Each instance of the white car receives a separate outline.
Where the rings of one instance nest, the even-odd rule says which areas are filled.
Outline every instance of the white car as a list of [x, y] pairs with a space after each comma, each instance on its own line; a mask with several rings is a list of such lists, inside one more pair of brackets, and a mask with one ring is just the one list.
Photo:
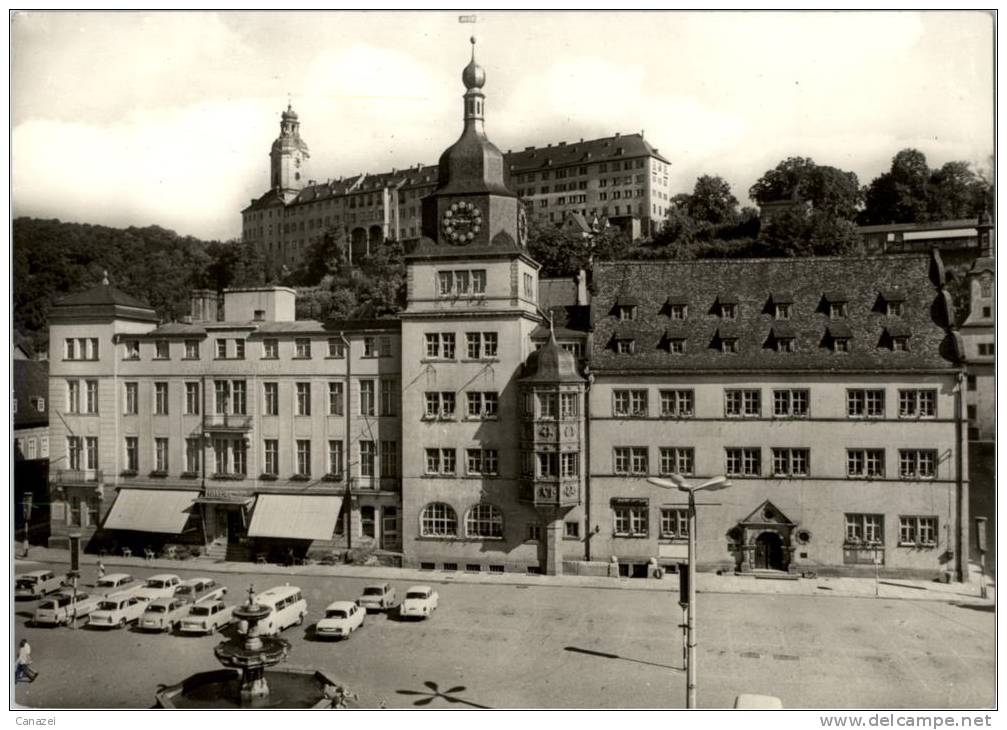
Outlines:
[[57, 575], [51, 570], [38, 570], [15, 576], [15, 598], [27, 598], [31, 599], [40, 598], [49, 593], [60, 590], [63, 586], [63, 578]]
[[124, 628], [127, 624], [138, 620], [145, 610], [146, 602], [131, 594], [115, 594], [102, 599], [95, 610], [89, 614], [88, 626], [107, 628]]
[[144, 586], [135, 591], [133, 594], [145, 601], [152, 601], [161, 598], [170, 598], [174, 596], [175, 591], [181, 584], [181, 580], [178, 575], [170, 574], [158, 574], [147, 579]]
[[315, 629], [315, 635], [320, 638], [346, 638], [354, 631], [363, 626], [366, 613], [366, 609], [359, 606], [355, 603], [350, 601], [337, 601], [332, 603], [326, 608], [324, 617], [317, 622]]
[[179, 633], [189, 633], [208, 634], [220, 629], [233, 621], [233, 606], [226, 606], [222, 601], [205, 601], [197, 604], [188, 604], [188, 614], [183, 617], [179, 625]]
[[141, 630], [170, 632], [186, 615], [188, 604], [177, 598], [160, 598], [149, 602], [138, 622], [138, 626]]
[[95, 585], [94, 592], [103, 596], [107, 596], [119, 593], [131, 593], [139, 589], [142, 585], [139, 581], [130, 574], [120, 573], [110, 573], [98, 579]]
[[385, 610], [394, 606], [396, 598], [396, 593], [394, 588], [387, 582], [386, 583], [374, 584], [365, 587], [361, 596], [356, 603], [366, 610]]
[[35, 611], [33, 618], [33, 624], [37, 626], [56, 626], [70, 623], [74, 617], [84, 618], [97, 608], [100, 597], [95, 597], [83, 592], [78, 592], [75, 597], [72, 593], [60, 593], [42, 600]]
[[184, 580], [175, 590], [174, 597], [186, 603], [198, 603], [206, 601], [218, 601], [227, 593], [227, 588], [218, 584], [211, 578], [203, 577]]
[[413, 586], [408, 589], [400, 607], [400, 617], [409, 617], [426, 618], [437, 608], [439, 597], [437, 592], [428, 586]]

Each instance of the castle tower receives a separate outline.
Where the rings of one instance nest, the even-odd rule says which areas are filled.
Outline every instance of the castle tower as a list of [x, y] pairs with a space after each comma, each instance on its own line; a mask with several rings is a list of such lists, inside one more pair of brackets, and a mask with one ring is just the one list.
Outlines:
[[279, 191], [288, 203], [302, 189], [307, 179], [307, 162], [310, 157], [308, 146], [300, 137], [298, 116], [289, 103], [287, 109], [281, 114], [280, 136], [273, 142], [270, 153], [271, 169], [270, 187]]

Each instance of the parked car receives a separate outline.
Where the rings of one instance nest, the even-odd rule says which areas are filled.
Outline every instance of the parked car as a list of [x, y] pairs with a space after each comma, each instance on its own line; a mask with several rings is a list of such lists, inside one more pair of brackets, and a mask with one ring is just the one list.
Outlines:
[[413, 586], [408, 589], [400, 607], [400, 617], [411, 617], [426, 618], [437, 608], [439, 599], [438, 593], [429, 586]]
[[41, 598], [47, 594], [60, 590], [63, 585], [63, 578], [57, 575], [51, 570], [37, 570], [15, 576], [15, 598], [26, 598], [30, 599]]
[[754, 694], [740, 694], [735, 697], [734, 709], [745, 709], [749, 710], [764, 709], [784, 709], [780, 699], [774, 696]]
[[291, 626], [301, 624], [307, 612], [307, 605], [300, 589], [294, 586], [285, 585], [271, 588], [258, 594], [254, 598], [256, 604], [270, 608], [270, 613], [258, 623], [261, 632], [267, 635], [274, 635]]
[[103, 596], [107, 596], [118, 593], [131, 593], [142, 587], [142, 583], [131, 575], [123, 573], [109, 573], [96, 581], [94, 592]]
[[107, 596], [100, 601], [96, 609], [89, 614], [88, 626], [107, 628], [124, 628], [127, 624], [139, 619], [143, 613], [147, 603], [134, 595], [127, 593]]
[[74, 617], [81, 618], [87, 617], [98, 605], [101, 597], [96, 597], [84, 592], [77, 592], [76, 597], [71, 593], [61, 592], [47, 598], [40, 602], [35, 611], [33, 618], [33, 624], [37, 626], [56, 626], [70, 623]]
[[179, 599], [188, 604], [197, 603], [205, 601], [215, 601], [221, 599], [227, 592], [227, 588], [218, 584], [213, 579], [205, 577], [199, 577], [183, 581], [175, 590], [174, 597]]
[[147, 579], [143, 587], [136, 590], [134, 595], [146, 601], [150, 601], [162, 598], [169, 598], [173, 597], [175, 590], [181, 583], [179, 576], [172, 574], [158, 574]]
[[179, 633], [203, 633], [208, 634], [220, 629], [233, 621], [233, 606], [226, 606], [222, 601], [205, 601], [197, 604], [188, 604], [188, 613], [182, 619], [179, 625]]
[[369, 585], [365, 587], [361, 596], [356, 603], [366, 610], [385, 610], [394, 606], [396, 599], [396, 591], [388, 582], [377, 584]]
[[173, 597], [174, 598], [159, 598], [148, 602], [144, 611], [138, 622], [138, 627], [143, 630], [170, 632], [188, 613], [188, 604], [181, 599]]
[[350, 601], [337, 601], [332, 603], [326, 608], [324, 617], [317, 622], [315, 629], [315, 635], [320, 638], [346, 638], [354, 631], [363, 626], [367, 610]]

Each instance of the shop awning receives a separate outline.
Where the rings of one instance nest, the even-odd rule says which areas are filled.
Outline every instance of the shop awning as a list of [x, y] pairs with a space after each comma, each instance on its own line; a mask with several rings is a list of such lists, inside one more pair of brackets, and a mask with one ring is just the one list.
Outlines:
[[190, 515], [189, 509], [200, 492], [192, 490], [159, 490], [122, 488], [119, 492], [104, 522], [104, 528], [176, 534], [182, 531]]
[[342, 498], [335, 496], [260, 494], [257, 499], [247, 534], [251, 537], [291, 538], [309, 540], [327, 540], [332, 538], [341, 507]]

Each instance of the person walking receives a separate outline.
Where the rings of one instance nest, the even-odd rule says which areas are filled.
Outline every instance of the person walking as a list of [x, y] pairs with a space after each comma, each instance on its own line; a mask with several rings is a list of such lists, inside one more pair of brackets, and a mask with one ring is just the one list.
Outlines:
[[15, 683], [23, 679], [29, 682], [34, 681], [36, 674], [30, 667], [31, 661], [31, 647], [26, 639], [22, 639], [19, 644], [16, 661], [15, 672]]
[[105, 567], [100, 557], [98, 558], [97, 565], [97, 576], [99, 580], [105, 576], [106, 572]]

